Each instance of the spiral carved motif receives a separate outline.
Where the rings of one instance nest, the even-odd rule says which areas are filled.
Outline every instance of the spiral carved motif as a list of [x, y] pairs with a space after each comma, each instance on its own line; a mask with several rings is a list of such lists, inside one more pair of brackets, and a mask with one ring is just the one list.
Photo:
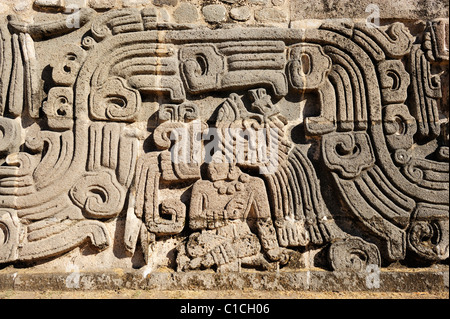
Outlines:
[[[180, 271], [213, 269], [218, 272], [237, 271], [247, 268], [271, 270], [300, 265], [300, 259], [330, 270], [365, 271], [394, 263], [445, 263], [448, 258], [449, 179], [448, 94], [448, 22], [439, 19], [427, 22], [422, 29], [406, 20], [376, 27], [351, 20], [325, 21], [319, 26], [292, 21], [288, 29], [279, 10], [296, 8], [291, 2], [271, 1], [263, 11], [264, 1], [246, 8], [255, 11], [254, 18], [230, 25], [247, 2], [211, 5], [230, 9], [229, 19], [212, 24], [210, 7], [197, 11], [194, 4], [177, 1], [148, 1], [139, 8], [104, 10], [83, 9], [68, 17], [49, 12], [61, 12], [67, 1], [35, 1], [35, 7], [51, 3], [33, 22], [23, 23], [18, 16], [0, 17], [0, 263], [31, 262], [56, 257], [87, 243], [98, 251], [103, 249], [107, 260], [118, 261], [117, 252], [128, 253], [126, 262], [135, 267], [164, 264]], [[198, 23], [182, 12], [188, 7], [205, 15]], [[277, 15], [276, 25], [268, 27], [259, 20]], [[170, 248], [170, 253], [160, 259], [161, 251]], [[88, 1], [91, 6], [106, 1]]]

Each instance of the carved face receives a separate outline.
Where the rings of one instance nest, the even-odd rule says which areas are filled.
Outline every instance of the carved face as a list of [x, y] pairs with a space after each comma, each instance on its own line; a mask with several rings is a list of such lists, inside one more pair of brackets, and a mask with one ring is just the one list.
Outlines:
[[216, 181], [228, 179], [227, 178], [230, 167], [230, 163], [220, 163], [210, 162], [207, 169], [208, 173], [208, 176], [211, 181]]
[[210, 162], [207, 169], [209, 179], [214, 182], [216, 181], [223, 180], [235, 180], [240, 176], [242, 172], [235, 164], [228, 163], [224, 163]]

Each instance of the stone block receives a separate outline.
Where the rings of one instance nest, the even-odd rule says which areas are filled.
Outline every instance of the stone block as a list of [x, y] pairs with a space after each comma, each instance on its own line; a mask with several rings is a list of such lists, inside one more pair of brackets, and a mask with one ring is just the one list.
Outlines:
[[59, 8], [64, 6], [64, 0], [35, 0], [34, 3], [35, 6], [40, 7], [50, 7]]
[[179, 23], [192, 23], [197, 21], [198, 19], [198, 10], [196, 6], [187, 2], [181, 2], [174, 12], [173, 15], [174, 20]]
[[287, 14], [283, 11], [279, 9], [275, 8], [262, 8], [264, 9], [256, 10], [255, 13], [255, 19], [259, 22], [266, 22], [283, 23], [288, 21], [288, 19]]
[[230, 10], [230, 17], [235, 20], [240, 21], [246, 21], [250, 19], [252, 15], [252, 10], [247, 6], [241, 6], [239, 7], [235, 7]]
[[152, 3], [156, 6], [169, 6], [176, 7], [179, 1], [177, 0], [153, 0]]
[[206, 21], [209, 22], [213, 23], [217, 23], [225, 21], [227, 17], [227, 12], [226, 8], [222, 5], [207, 5], [202, 8], [202, 12]]
[[101, 10], [110, 9], [114, 8], [117, 4], [117, 0], [89, 0], [89, 6], [94, 9], [99, 9]]
[[[397, 4], [380, 1], [200, 1], [157, 0], [152, 1], [4, 0], [0, 6], [0, 238], [0, 264], [24, 272], [11, 283], [11, 276], [1, 274], [0, 287], [36, 287], [36, 283], [61, 288], [67, 283], [86, 289], [121, 288], [123, 284], [140, 289], [283, 289], [316, 291], [330, 289], [404, 291], [448, 287], [449, 223], [448, 3], [410, 0]], [[110, 275], [116, 269], [122, 269], [126, 277]], [[404, 271], [390, 271], [401, 263]]]

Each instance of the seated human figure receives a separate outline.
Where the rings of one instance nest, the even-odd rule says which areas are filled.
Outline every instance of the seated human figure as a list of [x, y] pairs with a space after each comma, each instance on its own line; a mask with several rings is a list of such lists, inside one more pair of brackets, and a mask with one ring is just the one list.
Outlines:
[[189, 261], [185, 258], [184, 270], [217, 267], [217, 271], [238, 271], [243, 266], [269, 269], [277, 264], [272, 262], [287, 263], [289, 256], [287, 249], [279, 247], [274, 227], [272, 223], [265, 185], [262, 179], [243, 173], [236, 165], [229, 163], [218, 163], [210, 162], [207, 169], [209, 180], [198, 180], [194, 185], [192, 190], [189, 215], [189, 223], [190, 229], [197, 231], [190, 236], [184, 249]]

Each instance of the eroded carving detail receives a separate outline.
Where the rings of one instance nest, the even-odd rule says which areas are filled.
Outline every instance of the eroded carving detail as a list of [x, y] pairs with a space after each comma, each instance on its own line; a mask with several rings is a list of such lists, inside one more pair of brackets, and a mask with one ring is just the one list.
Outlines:
[[[331, 270], [363, 270], [369, 265], [383, 266], [395, 261], [444, 262], [448, 257], [448, 222], [449, 214], [448, 111], [442, 110], [448, 90], [439, 76], [448, 70], [448, 22], [431, 20], [423, 34], [413, 35], [401, 22], [377, 28], [351, 23], [326, 23], [317, 29], [256, 28], [211, 30], [160, 21], [154, 9], [113, 10], [97, 14], [89, 10], [80, 12], [80, 29], [70, 29], [61, 22], [25, 24], [12, 18], [0, 24], [0, 263], [26, 262], [56, 257], [88, 242], [97, 249], [124, 250], [132, 255], [142, 250], [145, 264], [154, 261], [154, 247], [169, 240], [176, 242], [171, 266], [179, 271], [214, 269], [218, 271], [240, 271], [245, 267], [269, 270], [292, 266], [291, 260], [309, 258], [309, 252], [320, 250]], [[122, 240], [111, 240], [111, 223], [124, 218]], [[68, 46], [61, 43], [75, 38], [79, 41]], [[48, 58], [44, 53], [50, 47], [56, 51]]]

